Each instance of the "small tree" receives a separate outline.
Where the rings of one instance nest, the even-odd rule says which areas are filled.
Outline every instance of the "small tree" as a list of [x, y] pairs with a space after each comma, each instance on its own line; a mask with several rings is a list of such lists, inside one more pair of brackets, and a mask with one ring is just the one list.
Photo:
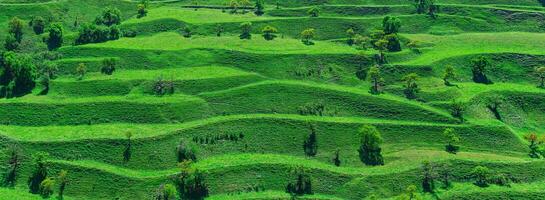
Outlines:
[[220, 24], [217, 24], [216, 27], [216, 35], [217, 37], [221, 37], [221, 35], [224, 31], [224, 27]]
[[303, 145], [304, 149], [305, 155], [310, 156], [315, 156], [317, 153], [317, 148], [318, 148], [317, 144], [317, 140], [316, 131], [314, 125], [311, 125], [310, 127], [310, 131], [311, 131], [307, 138], [305, 140]]
[[427, 11], [427, 15], [431, 17], [432, 19], [436, 19], [438, 17], [437, 12], [439, 12], [439, 6], [435, 4], [435, 0], [428, 0], [429, 2], [429, 3]]
[[187, 145], [185, 141], [182, 140], [177, 147], [176, 153], [177, 151], [177, 156], [178, 162], [191, 161], [196, 161], [197, 159], [195, 154], [195, 150]]
[[445, 69], [445, 70], [442, 77], [445, 85], [448, 86], [452, 86], [452, 85], [449, 80], [450, 79], [454, 79], [456, 78], [456, 74], [454, 68], [451, 66], [447, 66]]
[[401, 43], [399, 38], [397, 34], [387, 34], [389, 35], [385, 35], [383, 39], [387, 41], [388, 41], [387, 46], [388, 51], [393, 52], [397, 52], [401, 51]]
[[264, 39], [267, 40], [272, 40], [277, 37], [276, 34], [278, 31], [275, 27], [269, 26], [265, 26], [262, 31]]
[[487, 187], [488, 185], [488, 180], [490, 173], [489, 169], [486, 167], [482, 166], [478, 166], [474, 168], [471, 173], [472, 176], [475, 180], [474, 184], [480, 187]]
[[53, 50], [58, 48], [62, 46], [63, 40], [63, 27], [61, 23], [52, 23], [48, 28], [49, 35], [48, 36], [47, 41], [47, 45], [49, 50]]
[[8, 25], [8, 30], [9, 34], [13, 35], [18, 43], [20, 43], [22, 39], [23, 35], [23, 26], [24, 28], [23, 22], [22, 20], [16, 17], [13, 17], [10, 21]]
[[68, 173], [66, 170], [61, 170], [58, 175], [57, 179], [59, 186], [59, 193], [58, 195], [61, 200], [63, 199], [64, 191], [68, 182], [69, 182], [67, 177]]
[[178, 186], [178, 191], [180, 191], [180, 195], [183, 199], [202, 200], [209, 195], [208, 187], [205, 182], [205, 178], [203, 173], [198, 170], [198, 169], [191, 167], [191, 161], [185, 161], [180, 164], [181, 171], [176, 181]]
[[528, 141], [530, 143], [529, 145], [530, 153], [529, 151], [529, 156], [532, 158], [540, 158], [541, 150], [540, 145], [544, 143], [545, 141], [545, 137], [540, 137], [536, 134], [534, 133], [530, 133], [532, 134], [528, 134], [524, 135], [524, 139]]
[[340, 154], [340, 149], [336, 149], [334, 153], [334, 156], [332, 160], [335, 166], [337, 166], [337, 167], [341, 165]]
[[453, 100], [453, 101], [451, 104], [451, 115], [454, 117], [459, 119], [461, 124], [462, 123], [464, 122], [464, 112], [465, 108], [464, 104], [460, 101]]
[[492, 81], [487, 77], [486, 73], [488, 66], [489, 68], [490, 63], [486, 57], [482, 56], [479, 57], [471, 61], [473, 77], [473, 80], [475, 83], [492, 84]]
[[102, 12], [102, 14], [95, 19], [95, 23], [98, 25], [107, 25], [105, 26], [119, 25], [121, 22], [121, 12], [119, 9], [115, 8], [107, 7], [109, 8], [105, 8]]
[[419, 76], [415, 73], [412, 73], [405, 75], [402, 80], [405, 81], [405, 88], [404, 92], [406, 97], [409, 99], [413, 99], [417, 98], [417, 95], [415, 95], [419, 92], [419, 88], [417, 84], [417, 83]]
[[170, 95], [174, 93], [175, 88], [174, 81], [165, 79], [163, 76], [159, 76], [153, 83], [152, 87], [152, 91], [155, 95], [159, 96]]
[[307, 194], [312, 194], [312, 184], [311, 177], [302, 166], [298, 166], [296, 167], [291, 170], [292, 177], [295, 177], [295, 181], [290, 181], [286, 187], [286, 192], [292, 195], [292, 197], [299, 196]]
[[233, 14], [239, 13], [238, 12], [239, 2], [236, 0], [231, 0], [229, 4], [229, 6], [231, 9], [230, 13], [231, 12]]
[[239, 0], [239, 5], [242, 7], [243, 11], [244, 14], [248, 12], [247, 9], [247, 8], [251, 6], [253, 4], [249, 1], [251, 0]]
[[537, 68], [536, 68], [535, 72], [539, 79], [539, 83], [540, 82], [538, 87], [543, 88], [545, 88], [545, 66]]
[[312, 45], [315, 43], [311, 40], [313, 40], [315, 33], [315, 29], [311, 28], [308, 28], [301, 32], [301, 41], [306, 45]]
[[35, 17], [34, 17], [29, 24], [32, 28], [35, 33], [35, 34], [39, 35], [43, 33], [45, 29], [46, 23], [43, 17], [39, 16]]
[[388, 48], [388, 41], [383, 39], [380, 39], [374, 43], [375, 48], [379, 51], [379, 54], [377, 59], [377, 63], [381, 64], [386, 63], [385, 52]]
[[124, 159], [124, 162], [126, 162], [130, 161], [132, 154], [132, 143], [131, 139], [133, 135], [133, 133], [129, 131], [130, 132], [126, 132], [125, 134], [127, 141], [123, 155]]
[[450, 153], [455, 154], [459, 151], [459, 146], [457, 145], [460, 141], [460, 139], [453, 128], [446, 128], [443, 132], [444, 137], [446, 138], [448, 142], [446, 146], [445, 145], [445, 150]]
[[439, 177], [442, 184], [442, 188], [445, 189], [446, 189], [450, 188], [451, 184], [450, 180], [451, 176], [451, 167], [449, 163], [444, 163], [439, 166], [437, 172]]
[[188, 38], [190, 38], [192, 35], [193, 34], [191, 29], [190, 27], [186, 25], [186, 26], [183, 27], [181, 31], [183, 36], [183, 37]]
[[5, 174], [2, 186], [12, 187], [15, 186], [17, 178], [19, 168], [21, 164], [21, 153], [19, 147], [15, 145], [14, 145], [9, 148], [9, 158], [7, 164], [7, 171]]
[[315, 7], [311, 7], [307, 12], [310, 16], [311, 17], [318, 17], [320, 13], [320, 9], [318, 7], [314, 6]]
[[8, 34], [5, 39], [4, 44], [4, 48], [8, 51], [12, 51], [16, 50], [19, 46], [20, 43], [17, 40], [13, 34]]
[[381, 149], [380, 145], [382, 144], [383, 140], [380, 133], [376, 127], [369, 125], [365, 125], [359, 129], [359, 134], [361, 138], [361, 142], [360, 147], [358, 150], [360, 159], [364, 164], [372, 166], [384, 165], [384, 161], [381, 153]]
[[102, 63], [101, 73], [108, 75], [112, 75], [116, 68], [116, 63], [117, 63], [116, 59], [112, 58], [107, 58], [103, 60]]
[[53, 194], [53, 188], [55, 183], [54, 179], [50, 178], [47, 178], [41, 182], [39, 186], [39, 193], [43, 198], [47, 198], [51, 195]]
[[29, 191], [31, 193], [35, 194], [39, 194], [41, 190], [40, 188], [40, 184], [46, 179], [48, 174], [47, 171], [47, 160], [48, 154], [43, 152], [39, 152], [33, 155], [33, 160], [35, 167], [34, 171], [28, 181]]
[[255, 11], [254, 13], [258, 16], [260, 16], [264, 14], [265, 4], [264, 0], [256, 0], [255, 7]]
[[239, 37], [241, 39], [251, 39], [252, 35], [251, 36], [252, 24], [251, 22], [245, 22], [240, 24], [241, 33]]
[[368, 47], [370, 43], [371, 39], [369, 37], [357, 34], [354, 37], [354, 43], [358, 49], [366, 50]]
[[380, 94], [381, 92], [380, 87], [381, 85], [384, 81], [381, 75], [380, 70], [378, 66], [372, 66], [368, 71], [367, 76], [368, 80], [370, 80], [372, 84], [370, 91], [371, 94]]
[[398, 197], [400, 198], [397, 199], [402, 200], [421, 200], [421, 198], [419, 194], [418, 195], [418, 190], [416, 186], [415, 185], [411, 185], [406, 188], [405, 193]]
[[142, 0], [137, 6], [137, 18], [141, 18], [147, 16], [148, 11], [147, 9], [149, 5], [149, 0]]
[[401, 21], [396, 17], [387, 16], [383, 18], [382, 27], [383, 25], [383, 30], [385, 35], [394, 34], [398, 33], [401, 27]]
[[346, 33], [348, 37], [347, 43], [349, 44], [347, 45], [352, 45], [356, 42], [354, 41], [355, 39], [356, 34], [354, 30], [355, 29], [350, 28], [348, 29], [347, 29]]
[[413, 5], [415, 6], [416, 10], [416, 11], [418, 14], [422, 14], [425, 13], [428, 8], [429, 4], [429, 0], [414, 0]]
[[83, 63], [79, 63], [76, 69], [76, 79], [78, 80], [82, 80], [84, 77], [86, 73], [86, 65]]
[[426, 192], [433, 193], [435, 189], [435, 179], [437, 175], [435, 171], [435, 167], [431, 162], [427, 161], [424, 161], [422, 165], [422, 187], [424, 192]]

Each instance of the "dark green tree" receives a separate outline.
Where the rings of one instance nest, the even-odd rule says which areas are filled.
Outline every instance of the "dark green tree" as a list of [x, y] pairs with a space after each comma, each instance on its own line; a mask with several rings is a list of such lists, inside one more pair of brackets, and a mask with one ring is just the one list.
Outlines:
[[28, 182], [29, 192], [35, 194], [39, 194], [40, 192], [40, 184], [46, 179], [48, 174], [47, 169], [47, 162], [48, 154], [43, 152], [39, 152], [33, 155], [33, 162], [35, 166], [34, 171], [30, 177], [29, 176]]
[[492, 81], [487, 77], [486, 73], [487, 69], [490, 65], [490, 64], [489, 60], [485, 57], [483, 56], [479, 56], [481, 57], [476, 58], [471, 61], [472, 64], [471, 64], [473, 76], [473, 80], [475, 83], [492, 84]]
[[13, 145], [9, 147], [9, 158], [7, 164], [7, 170], [4, 177], [2, 184], [2, 186], [11, 187], [15, 186], [18, 174], [19, 168], [21, 164], [21, 153], [19, 147], [15, 145]]
[[365, 125], [359, 129], [359, 133], [361, 140], [360, 148], [358, 150], [360, 159], [364, 164], [372, 166], [384, 165], [384, 161], [381, 153], [381, 149], [380, 145], [382, 144], [383, 140], [380, 133], [376, 127], [369, 125]]
[[545, 88], [545, 66], [541, 67], [536, 68], [535, 72], [539, 79], [539, 83], [538, 87], [543, 88]]
[[62, 46], [63, 40], [63, 27], [61, 23], [52, 23], [48, 28], [49, 35], [48, 36], [47, 41], [47, 45], [49, 50], [53, 50], [58, 48]]
[[313, 40], [315, 33], [315, 29], [311, 28], [308, 28], [301, 32], [301, 41], [306, 45], [312, 45], [315, 43], [311, 40]]
[[59, 188], [58, 199], [62, 200], [64, 197], [64, 192], [69, 181], [68, 178], [68, 172], [65, 170], [61, 170], [59, 173], [58, 178], [57, 176], [57, 181], [59, 185]]
[[488, 185], [488, 180], [490, 175], [490, 171], [487, 167], [481, 166], [477, 166], [472, 170], [471, 174], [475, 181], [474, 184], [480, 187], [487, 187]]
[[9, 22], [8, 27], [8, 32], [13, 35], [18, 43], [20, 43], [23, 37], [23, 27], [24, 29], [23, 21], [17, 17], [13, 17]]
[[124, 160], [125, 163], [129, 161], [130, 161], [132, 154], [132, 142], [131, 140], [133, 135], [132, 132], [126, 132], [125, 135], [127, 140], [123, 154]]
[[239, 37], [241, 39], [251, 39], [252, 35], [251, 36], [252, 24], [251, 22], [243, 22], [245, 23], [241, 23], [240, 27], [241, 31], [241, 33]]
[[333, 160], [334, 165], [338, 167], [339, 166], [341, 165], [340, 154], [340, 149], [336, 149], [334, 153], [334, 156], [332, 160]]
[[310, 125], [310, 133], [306, 139], [305, 140], [303, 146], [305, 154], [305, 155], [310, 156], [315, 156], [317, 153], [317, 147], [318, 149], [317, 140], [316, 130], [314, 125]]
[[142, 0], [137, 6], [137, 18], [141, 18], [147, 16], [148, 10], [147, 11], [149, 4], [149, 0]]
[[444, 137], [448, 140], [446, 147], [445, 145], [445, 150], [450, 153], [455, 154], [458, 152], [460, 147], [457, 145], [460, 141], [460, 139], [458, 135], [453, 128], [446, 128], [443, 132]]
[[195, 154], [195, 150], [191, 147], [184, 141], [182, 140], [177, 147], [176, 151], [177, 157], [178, 162], [189, 161], [196, 161], [197, 159]]
[[0, 66], [2, 70], [0, 70], [0, 86], [4, 86], [6, 88], [4, 92], [0, 91], [0, 97], [8, 97], [8, 98], [20, 96], [27, 94], [31, 92], [35, 85], [35, 81], [37, 74], [36, 66], [35, 66], [31, 57], [27, 55], [19, 54], [9, 51], [3, 54], [0, 60]]
[[53, 194], [53, 188], [55, 184], [55, 180], [52, 178], [47, 178], [41, 182], [39, 186], [39, 193], [43, 198], [47, 198]]
[[116, 59], [112, 58], [107, 58], [103, 60], [102, 63], [101, 73], [108, 75], [112, 75], [113, 73], [116, 69], [117, 62]]
[[14, 51], [18, 48], [20, 44], [17, 40], [13, 34], [8, 34], [5, 39], [4, 46], [4, 48], [8, 51]]
[[29, 24], [32, 28], [35, 33], [35, 34], [39, 35], [43, 33], [44, 33], [44, 31], [46, 26], [46, 22], [43, 17], [37, 16], [32, 19]]
[[314, 6], [315, 7], [311, 7], [307, 12], [310, 16], [311, 17], [318, 17], [320, 13], [320, 9], [318, 7]]
[[264, 14], [265, 4], [264, 0], [256, 0], [255, 7], [255, 11], [254, 13], [258, 16], [260, 16]]
[[180, 164], [181, 171], [176, 180], [178, 186], [178, 190], [182, 199], [198, 200], [202, 200], [209, 195], [209, 191], [208, 187], [205, 182], [205, 177], [203, 173], [199, 170], [191, 166], [191, 161], [185, 161]]
[[456, 78], [456, 74], [454, 68], [450, 65], [446, 67], [442, 77], [443, 79], [444, 84], [447, 86], [452, 86], [452, 85], [449, 80], [452, 79]]
[[404, 91], [405, 95], [408, 99], [413, 99], [417, 98], [417, 94], [419, 91], [420, 90], [418, 86], [417, 82], [419, 78], [418, 74], [414, 73], [410, 73], [410, 74], [405, 75], [402, 80], [405, 81], [405, 87]]
[[295, 177], [295, 180], [290, 181], [286, 187], [286, 192], [292, 195], [292, 197], [299, 196], [307, 194], [312, 194], [312, 184], [311, 177], [302, 166], [297, 166], [291, 170], [292, 177]]
[[265, 40], [272, 40], [277, 37], [276, 34], [278, 31], [275, 27], [269, 26], [265, 26], [262, 31], [263, 36]]
[[119, 25], [121, 22], [121, 12], [119, 9], [111, 7], [106, 7], [102, 12], [102, 14], [95, 19], [95, 23], [98, 25], [107, 25], [105, 26]]
[[534, 133], [532, 133], [524, 135], [524, 139], [529, 142], [529, 146], [528, 146], [530, 150], [529, 155], [532, 158], [539, 158], [541, 157], [541, 153], [542, 151], [540, 145], [544, 143], [545, 141], [545, 137], [539, 137], [538, 135]]
[[435, 180], [437, 176], [435, 169], [435, 167], [432, 163], [428, 161], [424, 161], [422, 164], [422, 187], [424, 192], [433, 193], [435, 190]]
[[372, 84], [370, 91], [371, 94], [379, 94], [381, 93], [381, 89], [380, 88], [384, 82], [384, 80], [381, 75], [380, 70], [381, 69], [377, 66], [372, 66], [368, 71], [367, 76], [368, 80], [370, 80]]
[[398, 33], [401, 27], [401, 20], [398, 19], [400, 18], [389, 16], [387, 16], [383, 18], [382, 24], [383, 30], [385, 35], [396, 34]]

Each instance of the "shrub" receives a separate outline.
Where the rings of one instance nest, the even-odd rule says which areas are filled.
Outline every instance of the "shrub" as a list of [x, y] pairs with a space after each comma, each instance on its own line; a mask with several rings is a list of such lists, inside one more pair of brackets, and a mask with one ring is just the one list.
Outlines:
[[204, 174], [197, 169], [191, 168], [191, 161], [188, 161], [180, 163], [181, 171], [177, 180], [178, 189], [181, 193], [182, 199], [202, 200], [209, 195], [208, 187], [205, 182]]
[[443, 74], [443, 78], [442, 76], [445, 85], [448, 86], [452, 86], [452, 85], [449, 80], [449, 79], [453, 79], [456, 78], [456, 73], [453, 67], [451, 66], [447, 66], [445, 69], [444, 73]]
[[306, 115], [323, 116], [325, 113], [325, 106], [322, 102], [319, 102], [315, 103], [308, 103], [298, 108], [298, 113], [301, 115]]
[[195, 161], [197, 160], [194, 149], [190, 147], [182, 140], [179, 144], [177, 148], [177, 156], [178, 162], [188, 161]]
[[384, 165], [384, 161], [381, 153], [381, 149], [380, 145], [382, 144], [383, 140], [380, 133], [376, 127], [369, 125], [365, 125], [359, 129], [359, 134], [361, 139], [360, 146], [358, 150], [360, 159], [365, 165], [375, 166], [380, 165]]
[[18, 54], [10, 51], [4, 53], [0, 59], [0, 86], [4, 86], [4, 91], [0, 93], [1, 97], [5, 97], [9, 98], [13, 97], [20, 96], [30, 93], [35, 86], [35, 80], [37, 77], [37, 73], [36, 66], [34, 65], [34, 61], [30, 56], [22, 54]]
[[59, 199], [63, 199], [64, 192], [67, 184], [68, 184], [68, 172], [65, 170], [61, 170], [58, 175], [57, 179], [59, 183], [59, 195], [58, 193]]
[[540, 137], [536, 134], [535, 133], [532, 133], [524, 135], [524, 139], [529, 142], [529, 146], [528, 146], [530, 150], [529, 155], [532, 158], [539, 158], [542, 156], [540, 155], [542, 151], [540, 145], [544, 143], [545, 141], [545, 137]]
[[315, 43], [311, 40], [313, 40], [315, 33], [315, 29], [311, 28], [308, 28], [301, 32], [301, 41], [306, 45], [312, 45]]
[[445, 150], [450, 153], [455, 154], [459, 151], [459, 146], [455, 144], [459, 143], [460, 139], [453, 128], [446, 128], [443, 133], [443, 134], [447, 139], [448, 143], [445, 147]]
[[401, 27], [401, 21], [396, 17], [387, 16], [383, 18], [382, 24], [383, 28], [382, 26], [385, 35], [395, 34], [398, 33]]
[[133, 135], [132, 132], [126, 132], [125, 135], [127, 139], [127, 141], [123, 155], [124, 159], [124, 162], [128, 162], [131, 158], [132, 154], [132, 144], [131, 139]]
[[320, 13], [320, 9], [318, 7], [314, 6], [315, 7], [311, 7], [307, 12], [310, 16], [311, 17], [318, 17]]
[[5, 39], [4, 44], [4, 48], [8, 51], [12, 51], [16, 50], [19, 46], [20, 43], [18, 42], [13, 34], [8, 34]]
[[137, 6], [137, 18], [141, 18], [146, 16], [148, 12], [147, 8], [149, 4], [148, 0], [142, 0]]
[[241, 39], [251, 39], [252, 35], [251, 36], [252, 23], [250, 22], [245, 22], [240, 24], [241, 33], [239, 37]]
[[39, 152], [35, 154], [34, 153], [33, 158], [34, 166], [35, 168], [32, 174], [29, 178], [28, 181], [28, 185], [30, 193], [37, 194], [39, 194], [41, 190], [40, 187], [41, 183], [46, 179], [48, 174], [47, 171], [47, 160], [48, 154], [43, 152]]
[[471, 173], [472, 176], [475, 180], [474, 184], [480, 187], [487, 187], [488, 185], [488, 181], [490, 173], [489, 169], [486, 167], [482, 166], [478, 166], [474, 168]]
[[12, 145], [14, 146], [9, 147], [9, 158], [7, 164], [7, 170], [4, 177], [2, 184], [2, 186], [12, 187], [15, 186], [17, 178], [19, 168], [21, 164], [21, 154], [20, 150], [18, 146]]
[[51, 195], [53, 194], [53, 187], [55, 183], [54, 179], [50, 178], [47, 178], [40, 183], [39, 188], [39, 193], [43, 198], [47, 198]]
[[294, 181], [290, 181], [286, 187], [286, 192], [294, 196], [302, 195], [307, 194], [312, 194], [312, 184], [311, 177], [302, 166], [298, 166], [291, 170], [292, 177], [296, 177]]
[[46, 24], [45, 19], [44, 21], [43, 17], [37, 16], [32, 19], [29, 24], [32, 28], [35, 33], [35, 34], [39, 35], [43, 33], [44, 33], [45, 28]]
[[409, 99], [413, 99], [417, 98], [417, 94], [419, 91], [420, 90], [418, 86], [417, 82], [419, 78], [418, 74], [414, 73], [410, 73], [410, 74], [405, 75], [402, 80], [405, 81], [405, 87], [404, 92], [405, 96]]
[[52, 23], [48, 28], [49, 35], [48, 36], [47, 41], [47, 45], [49, 50], [53, 50], [58, 48], [62, 46], [63, 40], [63, 28], [61, 23]]
[[490, 183], [500, 186], [511, 187], [511, 178], [504, 174], [496, 174], [490, 178]]
[[117, 63], [116, 59], [112, 58], [107, 58], [102, 61], [101, 73], [108, 75], [112, 75], [113, 73], [116, 69], [116, 63]]
[[8, 28], [8, 33], [12, 35], [13, 35], [17, 42], [18, 43], [20, 43], [22, 39], [23, 35], [23, 21], [20, 19], [16, 17], [14, 17], [9, 21]]
[[305, 140], [303, 146], [305, 154], [305, 155], [310, 156], [314, 156], [317, 154], [317, 150], [318, 146], [317, 145], [317, 141], [316, 130], [314, 125], [311, 125], [310, 127], [310, 131], [311, 131], [307, 138]]
[[257, 11], [253, 12], [258, 16], [260, 16], [264, 14], [265, 4], [264, 0], [256, 0], [255, 6], [255, 10]]
[[78, 80], [82, 80], [84, 77], [86, 73], [86, 65], [83, 63], [79, 63], [76, 69], [76, 79]]
[[367, 75], [367, 79], [371, 81], [372, 85], [370, 89], [370, 93], [373, 94], [380, 94], [381, 92], [381, 88], [379, 88], [383, 85], [384, 81], [384, 80], [381, 75], [380, 70], [378, 66], [372, 66], [368, 71]]
[[113, 25], [119, 25], [121, 22], [121, 12], [119, 9], [115, 8], [108, 7], [103, 10], [101, 15], [97, 16], [97, 17], [95, 20], [95, 24], [100, 25], [112, 26]]
[[157, 190], [156, 191], [155, 200], [176, 200], [177, 198], [177, 194], [176, 196], [177, 191], [175, 186], [171, 184], [161, 184]]
[[473, 80], [475, 83], [492, 84], [492, 81], [487, 77], [486, 73], [488, 66], [489, 68], [490, 63], [486, 57], [482, 56], [479, 57], [471, 61], [471, 65], [473, 76]]
[[538, 87], [543, 88], [545, 88], [545, 66], [543, 67], [539, 67], [535, 69], [536, 74], [539, 79], [539, 83]]
[[422, 187], [424, 192], [426, 192], [433, 193], [435, 189], [435, 179], [437, 175], [436, 174], [434, 165], [430, 162], [429, 161], [425, 161], [422, 165]]
[[351, 46], [352, 45], [354, 44], [354, 38], [356, 35], [355, 31], [353, 30], [355, 29], [350, 28], [346, 30], [346, 33], [348, 37], [347, 44]]
[[190, 38], [192, 35], [193, 34], [190, 27], [188, 26], [184, 26], [181, 31], [181, 32], [183, 36], [183, 37], [188, 38]]
[[454, 117], [459, 119], [461, 121], [459, 122], [464, 122], [464, 116], [463, 118], [465, 108], [464, 104], [460, 101], [453, 100], [453, 102], [451, 104], [451, 115]]
[[137, 36], [137, 32], [135, 30], [129, 29], [127, 30], [123, 30], [123, 34], [122, 32], [123, 37], [127, 37], [132, 38]]
[[264, 39], [267, 40], [272, 40], [277, 37], [276, 34], [278, 31], [277, 29], [271, 26], [265, 26], [262, 31]]
[[384, 40], [388, 41], [387, 46], [388, 51], [393, 52], [397, 52], [401, 51], [401, 44], [399, 38], [397, 34], [389, 34], [384, 36]]
[[152, 91], [155, 95], [160, 96], [166, 95], [170, 95], [174, 93], [174, 82], [171, 80], [167, 80], [162, 77], [164, 76], [159, 76], [154, 82], [152, 86]]
[[337, 166], [337, 167], [341, 165], [340, 154], [340, 150], [338, 149], [336, 149], [334, 153], [334, 156], [332, 160], [335, 166]]

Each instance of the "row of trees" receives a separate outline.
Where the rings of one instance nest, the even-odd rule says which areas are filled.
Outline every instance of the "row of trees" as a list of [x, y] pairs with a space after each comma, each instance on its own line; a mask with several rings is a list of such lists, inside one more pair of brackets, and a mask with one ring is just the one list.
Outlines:
[[[44, 31], [48, 33], [43, 39], [50, 51], [58, 48], [62, 46], [63, 40], [63, 34], [64, 30], [61, 23], [48, 23], [41, 17], [35, 17], [29, 22], [29, 26], [34, 30], [35, 34], [39, 35], [44, 33]], [[4, 48], [8, 51], [12, 51], [16, 50], [20, 46], [24, 36], [24, 23], [20, 18], [14, 17], [8, 22], [8, 34], [5, 39], [4, 44]]]

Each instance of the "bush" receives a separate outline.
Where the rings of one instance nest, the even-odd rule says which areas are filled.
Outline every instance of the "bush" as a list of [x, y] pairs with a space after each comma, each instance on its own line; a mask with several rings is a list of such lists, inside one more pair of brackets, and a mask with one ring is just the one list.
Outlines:
[[307, 12], [310, 16], [311, 17], [318, 17], [320, 13], [320, 11], [318, 7], [314, 6], [315, 7], [310, 8]]
[[29, 24], [32, 28], [35, 33], [35, 34], [39, 35], [43, 33], [44, 33], [45, 28], [46, 24], [45, 20], [42, 17], [38, 16], [32, 19]]
[[286, 192], [294, 196], [308, 194], [312, 194], [312, 184], [311, 177], [302, 166], [297, 166], [291, 171], [292, 177], [295, 177], [295, 180], [288, 183], [286, 187]]
[[99, 26], [92, 24], [83, 24], [82, 26], [81, 24], [79, 31], [78, 36], [75, 41], [75, 45], [79, 45], [91, 43], [96, 43], [105, 42], [109, 40], [114, 40], [119, 39], [122, 35], [122, 33], [120, 29], [116, 26], [107, 27], [105, 26]]
[[135, 30], [129, 29], [128, 30], [124, 30], [122, 34], [124, 36], [122, 37], [127, 37], [132, 38], [137, 36], [137, 32]]
[[361, 138], [361, 142], [360, 147], [358, 150], [360, 159], [365, 165], [375, 166], [380, 165], [384, 165], [384, 161], [381, 154], [381, 150], [380, 145], [382, 144], [383, 140], [380, 133], [376, 127], [369, 125], [362, 126], [359, 131], [359, 134]]
[[28, 181], [28, 185], [30, 193], [37, 194], [39, 194], [41, 190], [40, 187], [41, 183], [46, 179], [48, 174], [47, 169], [47, 160], [48, 154], [43, 152], [39, 152], [33, 155], [33, 160], [35, 167], [34, 172], [33, 172], [31, 177], [29, 177]]
[[209, 195], [208, 187], [205, 182], [205, 178], [203, 173], [201, 173], [198, 169], [194, 169], [190, 167], [190, 161], [180, 163], [182, 169], [180, 175], [176, 181], [180, 192], [183, 199], [202, 200]]
[[121, 12], [119, 9], [115, 8], [108, 7], [103, 10], [101, 15], [97, 16], [97, 17], [95, 20], [95, 24], [98, 25], [107, 25], [105, 26], [119, 25], [121, 22]]
[[486, 57], [482, 56], [479, 57], [471, 61], [471, 65], [473, 76], [473, 80], [475, 83], [492, 84], [492, 81], [487, 77], [486, 73], [488, 66], [489, 68], [490, 63]]
[[86, 69], [86, 65], [83, 63], [79, 63], [76, 69], [76, 78], [77, 80], [81, 80], [83, 79], [85, 75], [87, 70]]
[[113, 73], [116, 69], [116, 63], [117, 63], [116, 59], [112, 58], [107, 58], [102, 61], [101, 73], [108, 75], [112, 75]]
[[405, 87], [404, 92], [405, 96], [409, 99], [416, 99], [417, 97], [417, 93], [418, 93], [420, 89], [419, 88], [417, 82], [419, 78], [418, 74], [414, 73], [411, 73], [404, 76], [402, 80], [405, 81]]
[[341, 165], [340, 154], [340, 150], [338, 149], [336, 149], [334, 153], [334, 156], [332, 160], [335, 166], [337, 166], [337, 167]]
[[317, 140], [316, 131], [314, 125], [311, 125], [310, 128], [311, 132], [305, 140], [303, 145], [304, 149], [305, 155], [310, 156], [315, 156], [317, 153], [317, 148], [318, 148], [317, 144]]
[[276, 34], [278, 31], [277, 29], [271, 26], [267, 26], [265, 27], [264, 27], [262, 31], [264, 39], [267, 40], [272, 40], [277, 37]]
[[250, 22], [243, 22], [245, 23], [241, 23], [240, 27], [241, 31], [241, 33], [239, 37], [241, 39], [251, 39], [252, 36], [251, 35], [252, 23]]
[[481, 166], [476, 166], [471, 173], [472, 176], [475, 180], [474, 184], [480, 187], [487, 187], [488, 185], [488, 181], [490, 173], [489, 169], [487, 167]]
[[62, 46], [63, 40], [63, 28], [61, 23], [52, 23], [48, 28], [49, 35], [48, 36], [47, 41], [47, 45], [49, 50], [53, 50], [58, 48]]
[[37, 73], [36, 66], [33, 64], [34, 62], [30, 56], [21, 54], [17, 54], [13, 52], [9, 51], [4, 53], [0, 59], [0, 86], [3, 86], [4, 90], [0, 93], [1, 97], [6, 97], [8, 98], [20, 96], [30, 93], [35, 86], [35, 80], [37, 77]]
[[53, 194], [53, 187], [55, 183], [54, 179], [50, 178], [47, 178], [40, 183], [39, 187], [39, 191], [40, 195], [44, 198], [48, 198], [49, 196]]
[[455, 144], [459, 143], [460, 139], [458, 135], [456, 134], [454, 129], [452, 128], [446, 128], [443, 133], [443, 134], [446, 138], [448, 142], [449, 143], [445, 146], [445, 150], [450, 153], [455, 154], [459, 151], [459, 146]]
[[179, 144], [177, 148], [177, 158], [178, 162], [188, 161], [188, 160], [192, 161], [196, 161], [197, 159], [195, 154], [195, 150], [192, 148], [190, 148], [182, 139]]
[[161, 76], [154, 81], [154, 82], [152, 86], [152, 90], [153, 94], [158, 95], [156, 96], [170, 95], [174, 93], [174, 82], [171, 80], [166, 80]]
[[305, 30], [301, 32], [301, 41], [306, 45], [312, 45], [315, 43], [311, 40], [313, 40], [315, 33], [315, 29], [311, 28], [307, 29], [305, 29]]

